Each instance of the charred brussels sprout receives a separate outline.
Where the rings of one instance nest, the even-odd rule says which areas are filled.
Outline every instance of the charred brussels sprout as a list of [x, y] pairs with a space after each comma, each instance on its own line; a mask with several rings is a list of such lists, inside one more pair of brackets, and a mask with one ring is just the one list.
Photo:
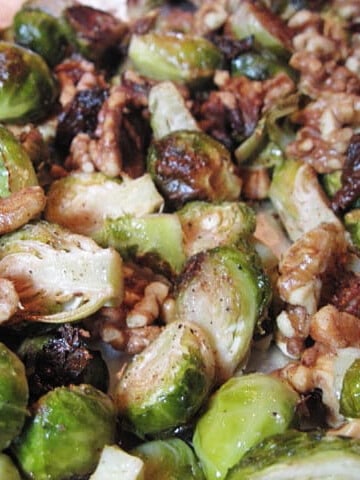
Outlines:
[[26, 338], [21, 344], [17, 352], [25, 367], [29, 385], [31, 403], [44, 394], [56, 387], [73, 384], [90, 384], [102, 391], [106, 392], [109, 385], [109, 373], [106, 364], [99, 351], [90, 349], [83, 330], [66, 323], [53, 332], [44, 335]]
[[227, 471], [236, 464], [250, 448], [265, 438], [275, 434], [285, 432], [293, 420], [298, 396], [292, 389], [278, 379], [264, 374], [257, 373], [232, 378], [225, 383], [211, 398], [207, 409], [197, 422], [193, 439], [196, 455], [200, 458], [207, 480], [213, 480], [226, 478]]
[[38, 183], [37, 177], [32, 163], [27, 153], [13, 134], [4, 127], [0, 125], [0, 197], [5, 197], [26, 187], [37, 185]]
[[54, 66], [62, 60], [66, 54], [68, 46], [68, 42], [62, 26], [59, 20], [46, 12], [39, 9], [33, 9], [25, 7], [15, 15], [13, 23], [14, 36], [16, 43], [28, 48], [39, 54], [50, 66]]
[[32, 224], [28, 224], [14, 232], [0, 237], [0, 276], [13, 281], [22, 305], [16, 315], [27, 320], [60, 323], [82, 319], [94, 312], [106, 304], [116, 304], [122, 300], [122, 261], [118, 253], [111, 249], [102, 249], [92, 240], [84, 236], [74, 234], [56, 225], [42, 221]]
[[0, 478], [8, 480], [21, 480], [20, 475], [14, 464], [10, 458], [10, 457], [2, 453], [0, 455]]
[[255, 230], [256, 222], [255, 213], [249, 206], [242, 202], [230, 202], [212, 203], [197, 201], [187, 203], [182, 209], [176, 212], [180, 218], [184, 239], [184, 246], [186, 254], [189, 257], [204, 250], [207, 250], [222, 245], [234, 245], [238, 243], [240, 239], [249, 237]]
[[301, 432], [290, 430], [287, 432], [270, 437], [258, 444], [245, 455], [238, 465], [233, 468], [225, 478], [229, 480], [271, 480], [275, 479], [292, 480], [318, 480], [322, 479], [345, 480], [357, 480], [360, 466], [360, 441], [356, 439], [326, 436], [320, 432]]
[[[16, 435], [18, 435], [24, 423], [27, 411], [28, 393], [28, 385], [24, 366], [20, 359], [6, 346], [0, 342], [0, 450], [7, 448]], [[2, 476], [0, 478], [8, 478]]]
[[141, 436], [148, 434], [153, 435], [168, 431], [189, 421], [198, 410], [208, 395], [214, 380], [214, 360], [213, 353], [206, 336], [199, 327], [188, 322], [175, 322], [166, 326], [160, 334], [142, 353], [135, 356], [126, 369], [115, 389], [114, 396], [118, 411], [121, 415], [125, 417], [131, 429]]
[[241, 190], [241, 180], [236, 174], [229, 152], [224, 146], [203, 132], [180, 130], [171, 133], [154, 142], [150, 147], [147, 160], [147, 168], [163, 196], [172, 206], [179, 207], [192, 200], [225, 201], [238, 200]]
[[229, 18], [228, 23], [228, 27], [233, 34], [239, 39], [253, 35], [258, 43], [276, 54], [287, 57], [290, 53], [292, 49], [292, 32], [280, 18], [274, 14], [259, 1], [245, 0], [240, 2], [235, 11]]
[[218, 382], [226, 381], [246, 358], [257, 323], [261, 321], [268, 305], [270, 297], [270, 283], [262, 268], [260, 259], [254, 249], [249, 246], [242, 249], [229, 246], [223, 246], [197, 254], [190, 258], [182, 273], [174, 295], [174, 318], [178, 320], [186, 320], [198, 325], [208, 334], [212, 346], [215, 352]]
[[144, 35], [133, 35], [130, 42], [129, 49], [129, 57], [132, 62], [139, 73], [143, 75], [159, 81], [166, 80], [191, 84], [195, 84], [211, 78], [214, 74], [216, 69], [221, 67], [222, 61], [222, 55], [218, 48], [210, 42], [204, 38], [180, 34], [171, 34], [149, 33]]
[[171, 478], [171, 480], [204, 480], [205, 478], [196, 456], [190, 446], [182, 440], [178, 438], [171, 438], [166, 440], [156, 440], [145, 443], [134, 449], [131, 453], [143, 459], [145, 470], [145, 480], [167, 480]]
[[0, 41], [0, 121], [10, 122], [25, 123], [41, 119], [45, 117], [49, 112], [56, 99], [58, 91], [57, 85], [46, 63], [41, 56], [32, 51], [8, 42]]
[[103, 393], [88, 385], [60, 387], [46, 394], [34, 405], [31, 418], [13, 446], [14, 454], [21, 469], [28, 477], [40, 480], [64, 480], [76, 475], [85, 475], [90, 473], [96, 468], [103, 446], [114, 443], [116, 418], [115, 409], [109, 397]]

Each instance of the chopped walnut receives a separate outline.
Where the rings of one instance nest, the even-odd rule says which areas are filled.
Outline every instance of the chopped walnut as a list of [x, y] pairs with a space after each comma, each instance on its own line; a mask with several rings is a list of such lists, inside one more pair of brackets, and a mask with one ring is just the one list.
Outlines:
[[0, 201], [0, 234], [9, 233], [19, 228], [40, 215], [45, 208], [46, 200], [45, 194], [43, 190], [39, 185], [25, 188], [13, 193], [9, 197], [1, 198]]
[[161, 332], [161, 327], [157, 326], [148, 326], [137, 328], [120, 328], [115, 325], [105, 324], [101, 333], [101, 337], [104, 342], [110, 344], [114, 349], [122, 351], [130, 355], [141, 353]]
[[281, 349], [287, 354], [294, 357], [299, 357], [305, 346], [305, 341], [309, 334], [310, 326], [310, 316], [316, 312], [319, 304], [323, 282], [335, 277], [338, 272], [343, 268], [347, 253], [347, 244], [343, 230], [332, 224], [321, 224], [320, 226], [306, 233], [286, 251], [279, 265], [280, 275], [278, 281], [278, 288], [281, 299], [288, 304], [288, 308], [281, 312], [277, 318], [277, 342]]

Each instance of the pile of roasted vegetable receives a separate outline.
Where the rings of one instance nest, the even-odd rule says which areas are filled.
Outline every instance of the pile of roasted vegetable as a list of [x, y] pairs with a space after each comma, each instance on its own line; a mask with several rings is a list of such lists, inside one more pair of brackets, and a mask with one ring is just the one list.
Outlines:
[[91, 2], [28, 0], [0, 35], [0, 478], [6, 480], [221, 480], [360, 479], [360, 4], [358, 0], [240, 0]]

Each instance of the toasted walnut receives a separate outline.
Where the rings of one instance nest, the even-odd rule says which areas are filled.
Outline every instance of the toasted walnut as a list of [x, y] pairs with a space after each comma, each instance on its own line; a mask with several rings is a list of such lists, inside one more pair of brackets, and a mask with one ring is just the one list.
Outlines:
[[316, 341], [331, 348], [360, 347], [360, 319], [348, 313], [339, 311], [337, 308], [332, 305], [327, 305], [322, 308], [314, 315], [312, 316], [310, 324], [310, 336]]
[[41, 187], [37, 186], [25, 188], [17, 192], [15, 192], [8, 197], [0, 199], [0, 234], [4, 234], [16, 230], [41, 214], [45, 207], [46, 201], [45, 193]]
[[310, 326], [310, 316], [316, 312], [319, 304], [323, 282], [329, 282], [329, 278], [335, 278], [336, 274], [342, 269], [346, 258], [347, 246], [344, 231], [334, 224], [321, 224], [320, 226], [306, 233], [290, 247], [283, 257], [279, 265], [280, 274], [277, 285], [281, 299], [287, 304], [287, 308], [277, 316], [277, 342], [280, 348], [288, 355], [298, 357], [305, 347], [305, 341], [309, 334]]
[[16, 312], [18, 308], [20, 301], [14, 285], [11, 281], [0, 277], [0, 324], [10, 319]]
[[149, 326], [137, 328], [119, 328], [115, 325], [105, 324], [102, 329], [101, 333], [101, 337], [104, 342], [110, 344], [115, 349], [131, 355], [140, 353], [161, 333], [161, 327], [157, 326]]
[[152, 324], [159, 316], [161, 306], [165, 300], [169, 292], [169, 286], [161, 282], [157, 281], [151, 283], [145, 288], [143, 297], [134, 307], [127, 317], [126, 322], [129, 328], [143, 327]]

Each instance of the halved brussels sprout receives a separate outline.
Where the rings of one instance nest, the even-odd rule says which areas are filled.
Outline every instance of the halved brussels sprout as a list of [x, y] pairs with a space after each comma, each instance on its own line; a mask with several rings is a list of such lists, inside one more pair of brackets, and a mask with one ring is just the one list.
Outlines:
[[105, 445], [113, 443], [115, 438], [116, 412], [113, 404], [109, 397], [100, 391], [89, 385], [78, 385], [80, 386], [59, 387], [46, 394], [34, 405], [31, 418], [18, 438], [13, 443], [13, 451], [17, 461], [23, 472], [30, 478], [35, 478], [39, 480], [64, 480], [76, 475], [85, 475], [91, 473], [95, 468], [99, 460], [102, 449]]
[[195, 201], [187, 203], [182, 209], [176, 211], [181, 223], [184, 239], [184, 248], [187, 256], [191, 256], [204, 250], [207, 250], [222, 245], [236, 245], [243, 238], [247, 238], [255, 231], [256, 221], [254, 210], [246, 204], [242, 202], [224, 202], [214, 203]]
[[0, 453], [0, 478], [6, 480], [21, 480], [20, 475], [13, 462], [8, 455], [3, 454], [5, 453]]
[[0, 121], [9, 122], [25, 123], [42, 119], [48, 114], [57, 97], [58, 91], [57, 85], [46, 63], [41, 56], [34, 52], [9, 42], [4, 41], [0, 41], [0, 55], [1, 59], [0, 70]]
[[353, 418], [360, 418], [360, 357], [359, 359], [354, 360], [350, 366], [346, 371], [343, 379], [340, 400], [340, 413], [346, 417]]
[[257, 42], [264, 47], [274, 52], [275, 54], [287, 57], [292, 50], [292, 32], [286, 24], [281, 18], [275, 15], [260, 2], [251, 0], [243, 0], [237, 4], [237, 8], [228, 19], [228, 27], [233, 34], [239, 39], [250, 36], [254, 36]]
[[357, 480], [360, 466], [360, 440], [350, 438], [326, 436], [321, 432], [301, 432], [290, 430], [288, 432], [270, 437], [261, 442], [248, 452], [224, 479], [229, 480], [276, 480], [280, 479], [285, 480]]
[[267, 437], [279, 433], [285, 432], [293, 420], [296, 406], [300, 396], [286, 384], [272, 376], [259, 373], [255, 373], [237, 377], [233, 377], [220, 387], [211, 398], [207, 408], [196, 424], [193, 440], [194, 449], [203, 466], [207, 480], [220, 480], [226, 478], [227, 473], [244, 455], [249, 449]]
[[39, 9], [35, 9], [25, 7], [17, 12], [13, 21], [14, 38], [16, 43], [28, 48], [39, 54], [50, 66], [54, 66], [63, 59], [67, 51], [68, 41], [64, 32], [63, 27], [58, 19], [46, 12]]
[[144, 35], [133, 35], [130, 42], [128, 54], [130, 59], [139, 73], [150, 78], [161, 81], [166, 80], [185, 83], [194, 84], [210, 79], [214, 74], [216, 69], [221, 67], [222, 61], [222, 55], [219, 49], [209, 41], [201, 37], [179, 34], [148, 33]]
[[199, 327], [189, 322], [175, 322], [166, 326], [160, 334], [142, 353], [135, 356], [129, 364], [115, 388], [114, 397], [119, 414], [123, 416], [128, 423], [128, 427], [140, 436], [160, 434], [188, 422], [200, 408], [209, 393], [214, 381], [214, 356], [206, 336]]
[[75, 234], [56, 225], [43, 221], [26, 225], [18, 230], [0, 238], [0, 276], [13, 281], [21, 302], [21, 306], [16, 315], [27, 320], [61, 323], [78, 320], [90, 315], [106, 304], [118, 304], [122, 298], [122, 259], [114, 249], [102, 249], [91, 239]]
[[190, 446], [184, 441], [179, 438], [171, 438], [164, 440], [156, 440], [144, 443], [134, 449], [131, 453], [141, 458], [144, 462], [145, 480], [185, 480], [204, 480], [205, 478], [201, 468], [199, 462]]
[[147, 168], [159, 190], [168, 202], [175, 207], [179, 207], [192, 200], [221, 201], [239, 200], [242, 183], [240, 177], [236, 175], [229, 151], [221, 144], [203, 132], [184, 130], [179, 130], [171, 133], [153, 142], [148, 151]]
[[315, 172], [310, 165], [291, 159], [287, 159], [275, 168], [269, 193], [269, 197], [278, 213], [291, 240], [295, 241], [305, 233], [313, 229], [323, 223], [331, 223], [337, 225], [341, 228], [341, 223], [337, 217], [330, 208], [328, 200], [320, 185]]
[[158, 271], [162, 272], [171, 276], [180, 273], [186, 258], [183, 247], [183, 236], [180, 222], [178, 217], [173, 214], [159, 214], [146, 215], [140, 218], [128, 215], [124, 215], [116, 219], [109, 219], [105, 221], [102, 229], [97, 232], [93, 237], [100, 245], [113, 247], [118, 250], [124, 259], [134, 259], [141, 262]]
[[126, 177], [122, 180], [110, 178], [101, 173], [74, 173], [53, 182], [50, 187], [47, 197], [47, 203], [45, 213], [45, 217], [48, 221], [57, 223], [77, 233], [92, 236], [104, 227], [105, 219], [116, 219], [124, 215], [132, 215], [136, 217], [140, 217], [150, 213], [158, 212], [162, 209], [164, 201], [158, 192], [149, 174], [133, 179]]
[[231, 70], [232, 76], [239, 76], [243, 75], [253, 80], [265, 80], [270, 77], [274, 76], [278, 73], [282, 72], [286, 73], [289, 77], [295, 79], [296, 75], [294, 70], [284, 61], [280, 60], [277, 56], [270, 51], [265, 49], [259, 49], [259, 52], [256, 51], [246, 52], [233, 59], [231, 63]]
[[269, 280], [262, 268], [260, 259], [254, 249], [248, 245], [244, 249], [228, 246], [222, 246], [198, 254], [190, 258], [180, 278], [174, 294], [173, 318], [179, 320], [186, 320], [200, 326], [208, 335], [215, 353], [217, 374], [217, 382], [223, 382], [229, 378], [247, 357], [254, 332], [258, 322], [262, 320], [270, 299], [271, 293]]
[[159, 139], [174, 131], [181, 130], [191, 130], [198, 131], [200, 130], [195, 120], [186, 105], [184, 99], [176, 87], [172, 82], [161, 82], [151, 88], [149, 95], [149, 110], [151, 114], [150, 120], [154, 138]]
[[[7, 448], [12, 440], [19, 434], [24, 423], [27, 412], [28, 392], [28, 384], [23, 363], [5, 344], [0, 343], [0, 450]], [[0, 476], [2, 478], [8, 478]]]
[[20, 143], [12, 133], [3, 126], [0, 125], [0, 197], [6, 197], [26, 187], [38, 185], [37, 177], [32, 163], [27, 153]]

